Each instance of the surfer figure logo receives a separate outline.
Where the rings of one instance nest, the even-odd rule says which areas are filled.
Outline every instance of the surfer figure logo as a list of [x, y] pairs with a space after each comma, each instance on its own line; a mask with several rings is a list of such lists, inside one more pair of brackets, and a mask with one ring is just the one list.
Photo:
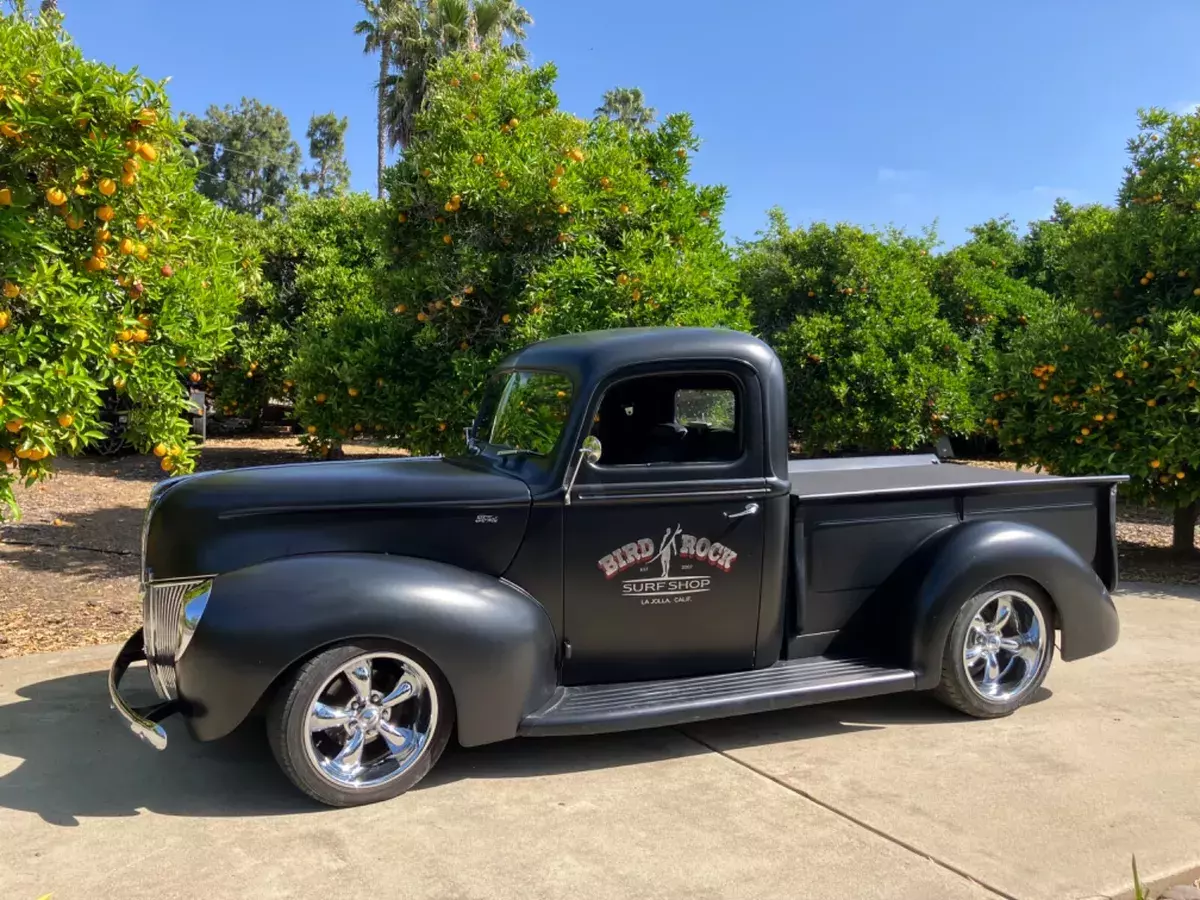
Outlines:
[[662, 571], [661, 578], [665, 579], [670, 577], [670, 566], [672, 557], [677, 554], [676, 538], [683, 532], [678, 524], [673, 531], [668, 527], [665, 532], [657, 554], [646, 562], [652, 562], [657, 558], [661, 563]]

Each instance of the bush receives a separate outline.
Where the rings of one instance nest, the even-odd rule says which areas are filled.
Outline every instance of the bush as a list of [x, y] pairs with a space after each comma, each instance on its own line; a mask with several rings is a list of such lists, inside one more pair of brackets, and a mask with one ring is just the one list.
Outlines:
[[985, 431], [986, 400], [996, 379], [999, 360], [1008, 352], [1016, 336], [1046, 320], [1059, 305], [1059, 301], [1018, 277], [1025, 270], [1026, 245], [1018, 239], [1010, 219], [988, 221], [971, 229], [972, 239], [932, 260], [927, 264], [931, 273], [930, 288], [938, 299], [939, 314], [970, 347], [971, 371], [970, 394], [976, 402], [972, 420], [967, 425], [972, 434]]
[[[747, 326], [744, 304], [737, 294], [732, 263], [716, 221], [725, 200], [723, 187], [699, 187], [688, 180], [690, 155], [699, 147], [687, 115], [670, 116], [657, 131], [635, 135], [607, 120], [587, 122], [559, 110], [553, 88], [555, 68], [510, 69], [502, 57], [464, 53], [448, 57], [431, 72], [427, 105], [416, 121], [416, 133], [401, 162], [387, 171], [386, 266], [381, 287], [385, 310], [364, 307], [307, 340], [296, 365], [297, 411], [315, 448], [331, 447], [359, 427], [376, 426], [417, 452], [445, 451], [461, 445], [462, 427], [471, 421], [485, 372], [509, 350], [552, 335], [589, 329], [639, 325]], [[329, 354], [332, 333], [357, 341], [348, 352]]]
[[324, 332], [336, 318], [373, 296], [379, 263], [379, 240], [375, 230], [381, 205], [365, 194], [350, 194], [322, 199], [293, 194], [285, 209], [268, 208], [261, 220], [239, 216], [239, 243], [254, 250], [256, 290], [247, 297], [235, 329], [235, 342], [214, 371], [213, 394], [216, 407], [223, 415], [248, 417], [256, 426], [270, 400], [290, 397], [294, 375], [289, 374], [303, 330], [314, 329], [325, 360], [344, 355], [342, 349], [329, 347]]
[[17, 14], [0, 19], [0, 231], [0, 498], [15, 512], [12, 480], [19, 475], [30, 482], [48, 475], [54, 455], [78, 451], [104, 434], [96, 418], [103, 391], [113, 389], [131, 404], [129, 439], [144, 452], [154, 448], [167, 471], [188, 471], [193, 452], [185, 410], [187, 380], [201, 381], [200, 370], [228, 341], [239, 292], [239, 255], [225, 235], [226, 217], [193, 191], [193, 177], [178, 155], [179, 127], [169, 114], [162, 85], [85, 59], [57, 28], [58, 17], [51, 13], [34, 23]]
[[1191, 549], [1200, 489], [1200, 117], [1153, 111], [1142, 115], [1139, 135], [1130, 143], [1131, 164], [1115, 210], [1094, 207], [1076, 211], [1066, 251], [1079, 307], [1057, 314], [1044, 329], [1032, 330], [1015, 344], [995, 383], [993, 426], [1015, 459], [1069, 475], [1124, 471], [1133, 479], [1124, 492], [1133, 499], [1154, 501], [1177, 509], [1175, 543], [1177, 550]]
[[774, 212], [768, 233], [760, 240], [743, 246], [740, 259], [741, 287], [751, 299], [757, 328], [781, 356], [788, 383], [790, 423], [807, 454], [850, 450], [909, 449], [930, 443], [944, 432], [970, 428], [972, 403], [969, 391], [969, 347], [938, 314], [938, 303], [927, 287], [926, 258], [933, 238], [917, 239], [897, 233], [874, 234], [846, 225], [790, 229], [781, 213]]

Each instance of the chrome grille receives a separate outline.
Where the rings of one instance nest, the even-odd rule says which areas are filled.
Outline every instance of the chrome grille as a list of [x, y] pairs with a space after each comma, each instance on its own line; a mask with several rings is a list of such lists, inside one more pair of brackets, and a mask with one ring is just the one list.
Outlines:
[[180, 611], [190, 592], [199, 585], [204, 584], [204, 579], [143, 585], [143, 637], [148, 669], [156, 691], [163, 699], [176, 699], [177, 693], [175, 662], [181, 639], [180, 622]]

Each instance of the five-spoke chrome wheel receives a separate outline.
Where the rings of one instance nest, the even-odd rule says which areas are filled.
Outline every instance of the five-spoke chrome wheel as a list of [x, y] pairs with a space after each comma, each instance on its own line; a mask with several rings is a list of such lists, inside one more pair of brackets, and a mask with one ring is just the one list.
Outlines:
[[974, 691], [985, 700], [1004, 702], [1022, 696], [1038, 676], [1046, 660], [1049, 643], [1047, 628], [1041, 608], [1027, 594], [1011, 589], [1003, 589], [987, 596], [971, 620], [962, 643], [962, 660]]
[[317, 689], [309, 706], [306, 748], [309, 760], [320, 775], [338, 788], [356, 790], [378, 787], [401, 777], [421, 758], [438, 726], [438, 698], [429, 674], [415, 660], [396, 652], [379, 651], [362, 654], [348, 661]]

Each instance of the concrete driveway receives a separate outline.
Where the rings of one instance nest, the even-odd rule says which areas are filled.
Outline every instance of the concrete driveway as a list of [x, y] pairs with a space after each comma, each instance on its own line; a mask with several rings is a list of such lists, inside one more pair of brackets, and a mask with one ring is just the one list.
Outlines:
[[128, 736], [108, 708], [104, 674], [115, 647], [39, 655], [0, 662], [0, 898], [244, 898], [368, 896], [406, 898], [773, 898], [1081, 898], [1126, 893], [1131, 853], [1146, 877], [1173, 875], [1200, 865], [1200, 590], [1141, 588], [1118, 597], [1124, 627], [1120, 644], [1104, 656], [1072, 664], [1056, 662], [1038, 702], [1008, 720], [968, 721], [915, 694], [846, 703], [673, 729], [592, 738], [527, 740], [471, 750], [451, 750], [422, 788], [391, 803], [341, 812], [315, 808], [290, 789], [254, 729], [214, 745], [193, 744], [175, 723], [167, 752], [155, 753]]

